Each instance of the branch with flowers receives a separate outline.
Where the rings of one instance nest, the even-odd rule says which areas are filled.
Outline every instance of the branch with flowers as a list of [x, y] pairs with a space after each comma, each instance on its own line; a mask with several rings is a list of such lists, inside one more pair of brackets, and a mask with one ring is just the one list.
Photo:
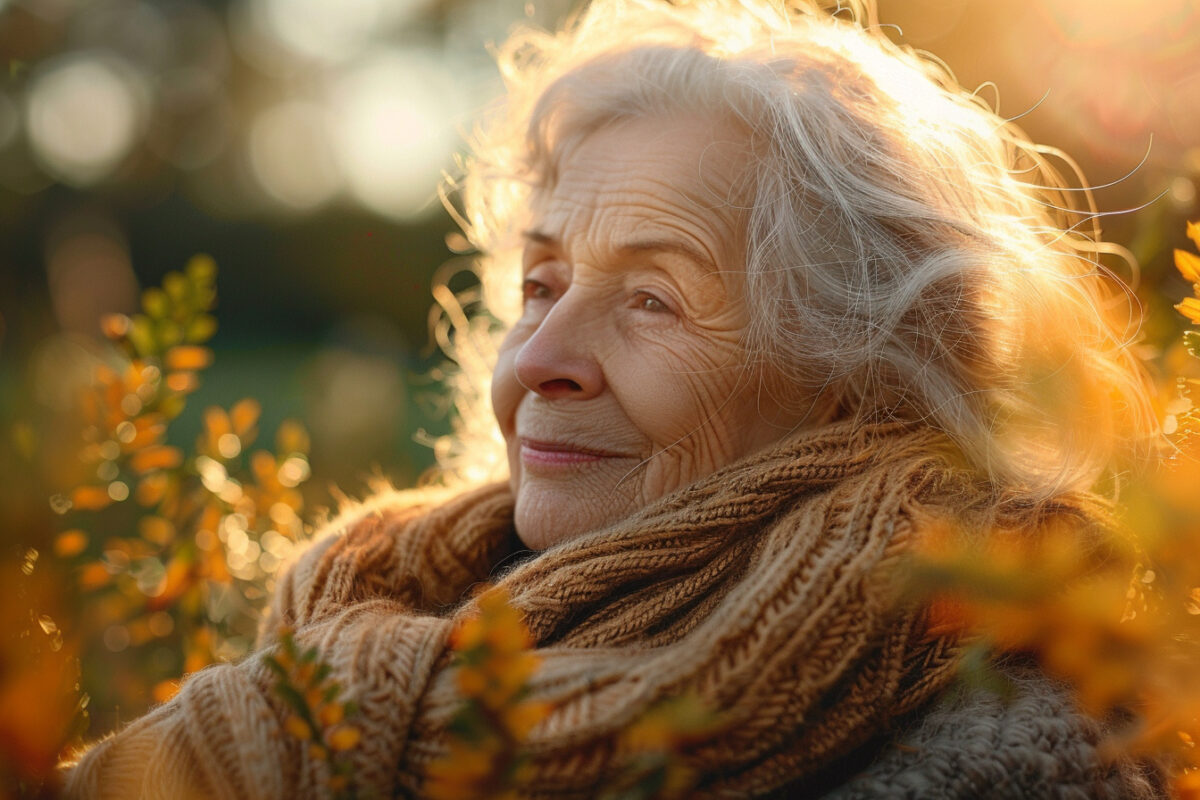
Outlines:
[[[528, 787], [528, 757], [523, 747], [531, 731], [553, 711], [549, 703], [532, 699], [530, 681], [541, 662], [531, 648], [534, 642], [519, 612], [510, 605], [505, 590], [493, 587], [479, 598], [479, 613], [463, 621], [452, 634], [451, 643], [455, 655], [456, 683], [464, 698], [452, 722], [448, 754], [429, 765], [422, 794], [432, 800], [474, 800], [520, 797]], [[656, 703], [623, 732], [616, 744], [619, 766], [603, 786], [596, 787], [597, 796], [607, 800], [673, 800], [687, 796], [698, 777], [681, 756], [690, 747], [709, 738], [718, 729], [718, 717], [691, 694]]]
[[305, 744], [312, 759], [329, 763], [327, 787], [335, 800], [353, 800], [358, 796], [353, 781], [352, 766], [341, 755], [356, 747], [361, 739], [361, 731], [351, 722], [358, 705], [352, 701], [340, 699], [341, 686], [330, 678], [331, 666], [319, 660], [317, 648], [310, 648], [301, 652], [295, 641], [293, 631], [286, 629], [280, 632], [278, 648], [263, 657], [264, 663], [278, 676], [274, 690], [288, 705], [290, 712], [284, 723], [284, 728], [288, 735]]

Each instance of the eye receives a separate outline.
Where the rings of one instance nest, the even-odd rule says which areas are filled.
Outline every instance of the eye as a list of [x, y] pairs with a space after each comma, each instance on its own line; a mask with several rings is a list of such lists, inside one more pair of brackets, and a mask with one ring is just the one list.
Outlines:
[[671, 310], [667, 304], [648, 292], [640, 290], [634, 293], [633, 304], [637, 309], [656, 313], [670, 313]]
[[522, 294], [523, 300], [527, 302], [534, 299], [549, 299], [553, 296], [550, 287], [545, 284], [533, 279], [527, 278], [522, 282]]

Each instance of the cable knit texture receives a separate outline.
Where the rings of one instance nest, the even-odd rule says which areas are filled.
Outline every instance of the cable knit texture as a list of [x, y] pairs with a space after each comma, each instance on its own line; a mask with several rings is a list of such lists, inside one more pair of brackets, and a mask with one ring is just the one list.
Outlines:
[[[953, 679], [958, 652], [953, 642], [925, 636], [920, 610], [899, 606], [891, 572], [926, 525], [940, 517], [997, 510], [996, 500], [950, 464], [943, 441], [931, 431], [898, 425], [856, 427], [843, 423], [805, 434], [716, 472], [608, 529], [570, 540], [501, 573], [514, 544], [512, 496], [505, 485], [488, 486], [435, 504], [401, 492], [381, 497], [333, 525], [280, 581], [259, 644], [267, 648], [282, 625], [292, 626], [302, 646], [314, 645], [360, 708], [361, 745], [349, 752], [360, 796], [419, 796], [426, 767], [447, 751], [447, 727], [459, 703], [447, 640], [455, 622], [476, 612], [471, 591], [493, 580], [505, 586], [533, 633], [542, 665], [532, 682], [532, 693], [555, 708], [529, 737], [530, 797], [589, 797], [616, 770], [615, 737], [657, 700], [690, 691], [731, 722], [688, 757], [702, 776], [696, 797], [814, 796], [807, 784], [942, 693]], [[281, 731], [286, 710], [271, 690], [273, 678], [257, 654], [236, 665], [217, 665], [190, 676], [175, 699], [90, 749], [67, 775], [70, 798], [205, 797], [278, 799], [322, 797], [326, 765]], [[1138, 788], [1132, 767], [1101, 764], [1095, 754], [1096, 731], [1055, 693], [1009, 708], [975, 697], [973, 706], [934, 710], [914, 733], [920, 744], [884, 753], [874, 765], [830, 797], [1141, 797], [1137, 793], [1105, 794], [1108, 784]], [[1096, 510], [1085, 498], [1022, 512], [1026, 521], [1062, 514], [1088, 524]], [[1029, 790], [988, 794], [1001, 784]], [[1053, 789], [1064, 781], [1083, 795]]]

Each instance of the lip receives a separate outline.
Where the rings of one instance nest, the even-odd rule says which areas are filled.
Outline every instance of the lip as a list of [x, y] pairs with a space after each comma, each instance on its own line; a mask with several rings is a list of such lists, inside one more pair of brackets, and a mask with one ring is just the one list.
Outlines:
[[549, 466], [580, 464], [611, 459], [623, 459], [633, 457], [627, 454], [588, 447], [567, 442], [539, 440], [521, 437], [519, 441], [521, 458], [524, 463]]

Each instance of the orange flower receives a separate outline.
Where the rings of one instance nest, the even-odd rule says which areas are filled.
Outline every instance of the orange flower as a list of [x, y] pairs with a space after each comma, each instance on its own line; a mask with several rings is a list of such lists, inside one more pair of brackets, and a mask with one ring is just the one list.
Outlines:
[[358, 745], [361, 738], [361, 733], [359, 729], [350, 725], [341, 725], [334, 729], [329, 735], [327, 740], [331, 749], [339, 752], [351, 749]]
[[80, 570], [78, 580], [80, 587], [86, 591], [94, 590], [106, 585], [110, 582], [112, 577], [107, 568], [101, 563], [95, 562], [83, 566]]
[[[1178, 249], [1174, 249], [1174, 262], [1176, 267], [1183, 277], [1191, 283], [1195, 284], [1200, 283], [1200, 256]], [[1196, 228], [1196, 225], [1190, 225], [1189, 228]]]
[[212, 362], [213, 354], [209, 348], [196, 345], [178, 345], [167, 351], [164, 358], [164, 364], [167, 370], [174, 372], [179, 372], [183, 371], [192, 372], [208, 367]]
[[60, 533], [56, 538], [54, 544], [55, 554], [63, 558], [69, 558], [78, 555], [86, 548], [88, 541], [87, 533], [78, 529], [72, 529]]
[[233, 431], [238, 436], [244, 440], [252, 439], [250, 435], [261, 414], [261, 404], [253, 398], [244, 398], [236, 403], [230, 410], [229, 415]]
[[180, 684], [178, 680], [169, 679], [158, 682], [153, 688], [152, 695], [155, 703], [161, 704], [166, 702], [179, 692]]
[[1200, 299], [1192, 297], [1182, 299], [1184, 300], [1175, 306], [1178, 311], [1189, 319], [1195, 324], [1200, 324]]
[[153, 473], [142, 478], [135, 492], [135, 497], [138, 503], [146, 507], [157, 505], [166, 495], [170, 480], [167, 474], [161, 473]]
[[175, 526], [168, 520], [156, 515], [141, 518], [138, 524], [139, 532], [142, 537], [153, 544], [165, 545], [177, 536]]
[[291, 714], [285, 721], [284, 727], [287, 733], [293, 737], [302, 741], [309, 741], [312, 737], [312, 731], [308, 723], [295, 714]]
[[331, 726], [342, 722], [344, 715], [344, 707], [339, 703], [330, 703], [322, 707], [318, 713], [318, 721], [324, 726]]
[[112, 498], [106, 488], [94, 486], [82, 486], [75, 489], [71, 494], [71, 503], [74, 508], [80, 510], [100, 510], [111, 504]]
[[169, 373], [166, 378], [166, 385], [173, 392], [180, 394], [188, 394], [195, 391], [199, 387], [200, 383], [198, 377], [194, 372], [186, 371], [179, 371]]
[[183, 459], [183, 454], [178, 448], [170, 446], [153, 446], [145, 449], [135, 454], [130, 458], [129, 465], [134, 472], [143, 473], [158, 469], [172, 469], [179, 466]]

